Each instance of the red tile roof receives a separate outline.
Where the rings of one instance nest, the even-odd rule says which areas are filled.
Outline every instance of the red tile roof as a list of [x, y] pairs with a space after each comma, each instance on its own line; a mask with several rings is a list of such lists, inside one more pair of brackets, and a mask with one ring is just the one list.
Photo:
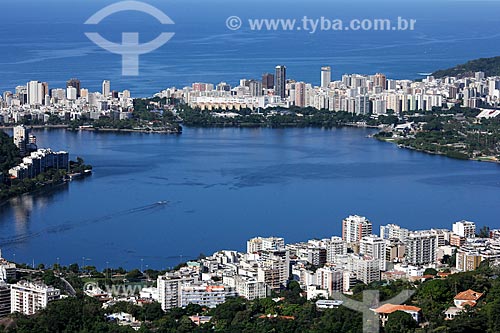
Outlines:
[[373, 310], [377, 313], [381, 313], [388, 314], [392, 313], [396, 311], [403, 311], [420, 312], [421, 308], [413, 306], [403, 305], [384, 304], [378, 308]]
[[477, 301], [480, 298], [482, 297], [483, 293], [476, 292], [470, 289], [457, 294], [454, 298], [456, 300], [473, 301]]

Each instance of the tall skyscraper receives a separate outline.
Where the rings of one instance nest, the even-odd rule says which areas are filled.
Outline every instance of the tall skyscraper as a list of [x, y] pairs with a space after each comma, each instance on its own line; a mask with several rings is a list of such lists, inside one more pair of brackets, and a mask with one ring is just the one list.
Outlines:
[[27, 85], [27, 103], [31, 105], [40, 105], [43, 103], [44, 97], [43, 92], [44, 94], [44, 88], [42, 83], [38, 81], [30, 81]]
[[382, 87], [383, 90], [387, 89], [386, 88], [387, 83], [387, 79], [385, 75], [380, 73], [376, 73], [374, 77], [374, 86], [377, 87]]
[[286, 96], [286, 66], [282, 65], [278, 65], [277, 67], [276, 65], [275, 80], [275, 95], [282, 97], [280, 98], [285, 98]]
[[365, 217], [354, 215], [355, 216], [350, 216], [343, 220], [342, 229], [342, 239], [348, 243], [359, 242], [363, 237], [368, 236], [372, 234], [372, 223]]
[[111, 91], [110, 82], [109, 80], [104, 80], [102, 84], [102, 92], [103, 96], [107, 97], [109, 96]]
[[28, 129], [22, 125], [14, 127], [13, 132], [13, 137], [14, 143], [20, 151], [21, 156], [25, 156], [27, 152], [27, 147], [29, 136], [29, 129]]
[[248, 84], [249, 89], [250, 91], [250, 95], [254, 97], [257, 97], [262, 96], [263, 89], [262, 84], [262, 82], [255, 80], [250, 80]]
[[265, 73], [262, 77], [262, 83], [263, 89], [273, 89], [274, 87], [274, 80], [275, 78], [273, 74], [269, 73]]
[[306, 84], [303, 82], [299, 82], [295, 84], [295, 105], [299, 107], [305, 107], [306, 103]]
[[76, 89], [77, 93], [77, 97], [81, 97], [81, 84], [80, 80], [76, 79], [77, 78], [73, 78], [67, 81], [67, 83], [66, 88], [73, 87]]
[[330, 85], [331, 79], [331, 67], [329, 66], [325, 66], [321, 68], [321, 86], [322, 88], [326, 88]]

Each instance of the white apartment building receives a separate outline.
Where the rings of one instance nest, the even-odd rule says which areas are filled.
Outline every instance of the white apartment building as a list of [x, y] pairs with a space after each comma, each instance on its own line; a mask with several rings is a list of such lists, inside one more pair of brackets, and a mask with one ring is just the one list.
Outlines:
[[429, 231], [417, 231], [415, 232], [411, 232], [405, 242], [406, 248], [406, 260], [409, 264], [416, 265], [427, 265], [435, 263], [437, 258], [438, 240], [436, 235]]
[[332, 239], [325, 240], [326, 252], [326, 257], [327, 255], [326, 261], [329, 263], [335, 263], [335, 257], [338, 255], [343, 255], [347, 254], [347, 242], [343, 241], [341, 237], [334, 236], [330, 238]]
[[362, 237], [367, 236], [372, 234], [372, 223], [365, 217], [360, 216], [356, 215], [353, 215], [346, 218], [342, 221], [342, 238], [345, 242], [350, 243], [354, 243], [360, 241]]
[[228, 286], [220, 285], [208, 285], [205, 284], [201, 285], [182, 285], [180, 295], [180, 306], [185, 307], [190, 304], [197, 304], [203, 307], [214, 308], [219, 305], [225, 302], [227, 297], [236, 297], [237, 295], [234, 288]]
[[268, 251], [281, 250], [285, 248], [284, 238], [276, 237], [258, 237], [250, 239], [247, 243], [247, 253], [255, 253], [263, 251]]
[[263, 282], [272, 289], [280, 289], [286, 287], [290, 274], [290, 260], [289, 251], [282, 250], [282, 251], [263, 251], [258, 261], [257, 277], [259, 282]]
[[458, 222], [454, 223], [452, 229], [453, 233], [461, 237], [468, 238], [474, 238], [476, 234], [476, 226], [474, 222], [472, 222], [463, 220]]
[[385, 240], [375, 235], [369, 235], [371, 236], [366, 236], [361, 239], [360, 244], [360, 254], [374, 259], [379, 261], [380, 266], [380, 270], [385, 271], [386, 269], [386, 247]]
[[398, 239], [402, 241], [404, 241], [408, 235], [409, 234], [409, 230], [401, 227], [399, 225], [393, 224], [389, 224], [384, 226], [380, 226], [380, 237], [383, 239]]
[[61, 294], [59, 289], [44, 285], [25, 281], [21, 281], [16, 284], [11, 285], [11, 313], [21, 313], [27, 315], [33, 315], [38, 311], [47, 307], [47, 304], [52, 301], [59, 299]]
[[199, 281], [196, 276], [182, 276], [178, 273], [168, 273], [158, 277], [157, 282], [158, 291], [159, 295], [159, 302], [163, 310], [166, 311], [181, 306], [181, 291], [183, 285], [189, 285]]
[[252, 277], [240, 276], [235, 276], [235, 286], [236, 292], [239, 296], [249, 300], [264, 298], [268, 296], [268, 288], [264, 282], [259, 282], [256, 278]]
[[320, 289], [328, 291], [328, 296], [333, 296], [333, 292], [343, 292], [344, 280], [343, 282], [344, 272], [345, 271], [331, 267], [323, 267], [316, 270], [316, 279], [317, 285]]
[[381, 276], [380, 269], [380, 264], [379, 260], [366, 257], [355, 256], [353, 255], [351, 259], [350, 269], [355, 275], [356, 279], [361, 281], [366, 284], [369, 284], [375, 281], [379, 281]]

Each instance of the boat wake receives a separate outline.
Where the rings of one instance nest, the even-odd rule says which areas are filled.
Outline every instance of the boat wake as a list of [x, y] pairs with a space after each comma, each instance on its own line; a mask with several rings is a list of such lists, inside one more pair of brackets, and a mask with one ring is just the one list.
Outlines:
[[158, 201], [158, 202], [148, 205], [133, 208], [108, 214], [100, 217], [56, 226], [49, 227], [33, 232], [26, 233], [4, 238], [0, 238], [0, 247], [3, 246], [10, 245], [18, 243], [22, 243], [29, 239], [34, 238], [46, 233], [49, 234], [59, 233], [71, 230], [81, 226], [86, 226], [112, 220], [116, 218], [135, 214], [146, 213], [151, 213], [158, 209], [162, 209], [169, 204], [169, 201]]

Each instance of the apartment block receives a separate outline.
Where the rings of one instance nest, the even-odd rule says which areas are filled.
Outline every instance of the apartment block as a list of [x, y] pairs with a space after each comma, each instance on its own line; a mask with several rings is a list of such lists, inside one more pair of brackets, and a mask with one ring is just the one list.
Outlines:
[[11, 313], [21, 313], [27, 315], [32, 315], [42, 309], [46, 308], [49, 302], [59, 299], [61, 294], [60, 290], [50, 286], [47, 286], [41, 283], [36, 283], [24, 281], [21, 281], [16, 284], [11, 285]]

